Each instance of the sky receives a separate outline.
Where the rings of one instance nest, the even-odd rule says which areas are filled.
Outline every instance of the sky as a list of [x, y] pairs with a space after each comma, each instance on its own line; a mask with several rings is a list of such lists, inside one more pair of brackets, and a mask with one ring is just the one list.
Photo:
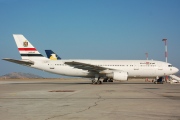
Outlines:
[[[21, 59], [15, 43], [12, 34], [23, 34], [38, 50], [42, 54], [46, 56], [44, 50], [49, 49], [54, 51], [63, 59], [104, 59], [113, 60], [111, 59], [120, 60], [139, 60], [146, 59], [145, 53], [149, 53], [149, 59], [165, 61], [165, 48], [162, 39], [166, 37], [168, 46], [168, 62], [180, 69], [180, 57], [179, 53], [180, 41], [180, 0], [0, 0], [0, 55], [1, 59], [6, 58]], [[0, 60], [0, 75], [2, 75], [13, 72], [21, 72], [30, 73], [46, 77], [65, 77], [63, 76], [57, 75], [30, 68], [5, 61]]]

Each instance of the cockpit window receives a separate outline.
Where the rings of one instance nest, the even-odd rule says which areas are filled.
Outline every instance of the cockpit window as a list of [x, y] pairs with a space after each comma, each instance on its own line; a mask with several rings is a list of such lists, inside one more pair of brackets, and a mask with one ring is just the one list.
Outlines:
[[172, 65], [168, 65], [168, 67], [172, 67]]

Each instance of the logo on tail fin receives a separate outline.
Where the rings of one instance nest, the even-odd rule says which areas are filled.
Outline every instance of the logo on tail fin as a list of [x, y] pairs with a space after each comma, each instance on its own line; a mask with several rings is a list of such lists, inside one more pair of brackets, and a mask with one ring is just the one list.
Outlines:
[[24, 47], [28, 47], [28, 41], [27, 40], [23, 42], [23, 45]]
[[47, 57], [48, 58], [51, 60], [60, 60], [61, 58], [55, 53], [51, 50], [45, 50]]
[[53, 60], [57, 60], [56, 54], [51, 54], [50, 59]]

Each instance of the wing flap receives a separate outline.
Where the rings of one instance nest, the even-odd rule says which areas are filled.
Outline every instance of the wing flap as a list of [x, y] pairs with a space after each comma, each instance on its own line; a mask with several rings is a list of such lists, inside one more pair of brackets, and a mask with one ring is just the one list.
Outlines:
[[77, 61], [73, 61], [71, 62], [65, 62], [65, 64], [72, 66], [72, 67], [80, 69], [85, 70], [91, 71], [98, 72], [105, 70], [106, 70], [108, 69], [100, 66], [99, 66], [86, 63], [76, 62]]
[[33, 61], [29, 61], [19, 60], [8, 58], [3, 58], [5, 59], [1, 59], [3, 60], [11, 62], [22, 65], [31, 66], [29, 65], [34, 65], [34, 62]]

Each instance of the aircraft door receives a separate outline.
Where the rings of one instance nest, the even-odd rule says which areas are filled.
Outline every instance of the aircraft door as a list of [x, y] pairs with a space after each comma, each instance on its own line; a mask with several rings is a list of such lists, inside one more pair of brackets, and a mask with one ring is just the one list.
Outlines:
[[134, 63], [133, 67], [134, 67], [133, 73], [135, 76], [133, 77], [140, 77], [140, 73], [139, 66], [137, 63]]
[[139, 65], [134, 64], [134, 70], [139, 70]]
[[159, 64], [158, 66], [158, 70], [163, 70], [162, 64]]

